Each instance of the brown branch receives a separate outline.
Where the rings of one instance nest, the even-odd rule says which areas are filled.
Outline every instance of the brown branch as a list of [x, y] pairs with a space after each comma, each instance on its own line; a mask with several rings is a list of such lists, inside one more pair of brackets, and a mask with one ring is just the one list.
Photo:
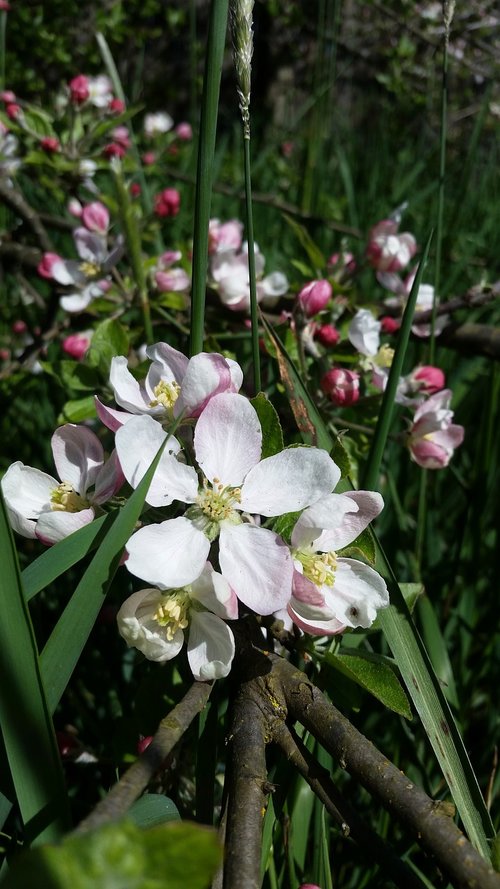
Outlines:
[[32, 268], [36, 268], [41, 260], [43, 254], [36, 248], [32, 247], [28, 247], [22, 244], [12, 241], [3, 241], [0, 245], [0, 260], [17, 265], [23, 265]]
[[276, 722], [273, 731], [273, 741], [282, 749], [288, 760], [304, 778], [325, 808], [341, 828], [343, 835], [352, 837], [383, 869], [401, 889], [423, 889], [424, 884], [418, 877], [370, 827], [363, 820], [337, 789], [326, 769], [319, 763], [293, 731], [288, 729], [284, 722]]
[[156, 773], [161, 769], [162, 765], [174, 746], [180, 739], [195, 717], [205, 707], [214, 683], [195, 682], [184, 697], [162, 721], [151, 743], [137, 760], [111, 789], [108, 794], [78, 826], [73, 833], [82, 834], [124, 816], [134, 801], [139, 797]]
[[35, 235], [42, 250], [46, 252], [52, 252], [54, 248], [43, 224], [38, 214], [25, 199], [22, 194], [18, 191], [4, 179], [0, 179], [0, 199], [25, 221]]
[[438, 343], [448, 348], [454, 349], [464, 354], [475, 355], [482, 355], [497, 361], [500, 361], [500, 328], [484, 324], [467, 323], [459, 326], [451, 326], [445, 329], [439, 337]]
[[[436, 315], [441, 316], [446, 314], [450, 314], [463, 308], [476, 308], [485, 305], [500, 296], [500, 281], [492, 285], [481, 285], [473, 287], [464, 294], [450, 299], [446, 302], [441, 303], [437, 306]], [[413, 320], [413, 324], [431, 323], [433, 310], [431, 309], [424, 312], [416, 312]]]

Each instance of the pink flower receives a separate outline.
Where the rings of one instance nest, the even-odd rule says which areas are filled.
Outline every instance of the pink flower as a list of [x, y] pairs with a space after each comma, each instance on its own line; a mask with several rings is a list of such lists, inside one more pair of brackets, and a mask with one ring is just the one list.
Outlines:
[[83, 210], [82, 206], [79, 200], [75, 198], [71, 198], [68, 202], [67, 209], [70, 214], [76, 218], [81, 218]]
[[300, 291], [297, 296], [297, 300], [305, 315], [310, 317], [317, 314], [325, 308], [332, 296], [332, 288], [329, 282], [325, 278], [308, 282]]
[[464, 436], [464, 427], [452, 424], [453, 412], [449, 409], [452, 393], [449, 389], [434, 394], [416, 410], [407, 443], [410, 450], [411, 459], [424, 469], [438, 469], [446, 467], [453, 455], [454, 449], [462, 443]]
[[242, 243], [243, 224], [238, 220], [234, 219], [222, 224], [218, 219], [211, 219], [209, 223], [209, 253], [215, 253], [229, 251], [237, 251], [241, 249]]
[[67, 336], [62, 342], [62, 348], [70, 356], [79, 361], [83, 359], [90, 346], [91, 339], [93, 334], [93, 330], [87, 330]]
[[408, 377], [408, 381], [412, 387], [428, 395], [432, 395], [445, 388], [445, 377], [444, 373], [440, 368], [432, 366], [422, 366], [415, 369]]
[[180, 122], [175, 128], [175, 132], [178, 138], [182, 141], [190, 141], [192, 138], [192, 129], [191, 125], [187, 122]]
[[331, 347], [336, 345], [340, 339], [340, 333], [332, 324], [325, 324], [318, 327], [314, 332], [314, 338], [318, 340], [324, 347]]
[[82, 211], [81, 216], [83, 223], [87, 230], [103, 235], [107, 233], [109, 226], [109, 213], [106, 207], [100, 201], [95, 201], [85, 206]]
[[388, 334], [392, 334], [396, 332], [400, 329], [401, 324], [400, 320], [397, 319], [390, 316], [385, 316], [380, 319], [381, 329], [382, 332]]
[[48, 153], [57, 153], [60, 149], [60, 145], [59, 140], [55, 137], [45, 137], [40, 140], [40, 147]]
[[155, 275], [155, 282], [160, 292], [183, 292], [189, 289], [191, 280], [188, 274], [181, 268], [173, 268], [167, 271], [157, 271]]
[[13, 322], [11, 329], [14, 334], [19, 335], [25, 333], [27, 329], [27, 324], [22, 320], [20, 319]]
[[70, 93], [70, 98], [73, 103], [79, 105], [84, 103], [88, 99], [90, 94], [89, 83], [89, 79], [84, 75], [78, 75], [70, 81], [69, 85]]
[[111, 135], [115, 143], [120, 145], [127, 150], [131, 144], [129, 132], [126, 126], [118, 126], [111, 131]]
[[321, 380], [321, 387], [323, 391], [334, 404], [338, 406], [349, 406], [357, 402], [359, 398], [359, 375], [356, 371], [351, 371], [340, 368], [334, 368], [326, 373]]
[[0, 99], [7, 104], [15, 102], [17, 97], [16, 96], [14, 92], [10, 90], [5, 90], [1, 92], [0, 93]]
[[156, 154], [151, 151], [147, 151], [149, 152], [145, 152], [142, 156], [142, 162], [145, 166], [149, 166], [153, 165], [156, 161]]
[[118, 115], [124, 112], [126, 107], [124, 102], [117, 98], [112, 98], [109, 103], [108, 108], [110, 113]]
[[177, 215], [180, 209], [181, 197], [177, 189], [173, 188], [167, 188], [155, 196], [154, 207], [155, 214], [160, 217], [173, 217]]
[[405, 232], [398, 234], [399, 223], [391, 219], [387, 219], [380, 222], [371, 229], [366, 254], [368, 262], [378, 271], [397, 272], [407, 265], [416, 252], [417, 248], [416, 240], [411, 233]]
[[123, 145], [116, 142], [111, 142], [105, 146], [102, 153], [105, 157], [109, 158], [116, 157], [122, 159], [126, 153], [126, 148], [123, 147]]

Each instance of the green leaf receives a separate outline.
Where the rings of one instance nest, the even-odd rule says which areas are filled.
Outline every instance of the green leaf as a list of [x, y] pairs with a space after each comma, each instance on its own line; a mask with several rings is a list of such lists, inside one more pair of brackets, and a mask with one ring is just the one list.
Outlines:
[[355, 540], [341, 551], [341, 557], [358, 559], [360, 555], [366, 559], [370, 564], [374, 565], [376, 560], [376, 550], [374, 538], [370, 528], [366, 528]]
[[128, 889], [207, 889], [222, 857], [215, 830], [190, 823], [175, 823], [142, 829], [130, 822], [107, 824], [98, 831], [68, 838], [59, 846], [46, 846], [21, 856], [2, 885], [7, 889], [23, 889], [35, 885], [39, 889]]
[[53, 128], [50, 116], [40, 109], [33, 106], [23, 107], [23, 116], [20, 120], [25, 123], [27, 128], [36, 133], [40, 138], [47, 137], [57, 137]]
[[109, 368], [112, 358], [119, 355], [127, 356], [129, 351], [129, 338], [126, 329], [115, 319], [109, 319], [99, 324], [94, 333], [89, 350], [86, 357], [86, 362], [91, 367], [98, 368], [101, 374], [107, 379], [109, 372]]
[[167, 822], [180, 820], [180, 814], [174, 802], [163, 794], [147, 793], [135, 801], [135, 802], [128, 811], [128, 817], [133, 821], [136, 826], [143, 828], [150, 828]]
[[41, 362], [44, 371], [58, 380], [63, 388], [75, 391], [81, 391], [92, 390], [93, 393], [100, 385], [100, 379], [95, 369], [90, 367], [83, 363], [69, 360], [63, 360], [61, 361], [52, 363], [48, 361]]
[[408, 719], [412, 719], [412, 714], [407, 696], [393, 669], [383, 657], [357, 651], [357, 655], [349, 654], [338, 654], [326, 653], [325, 659], [329, 665], [349, 678], [369, 692], [391, 710]]
[[37, 647], [29, 612], [24, 596], [15, 547], [3, 497], [0, 489], [0, 546], [2, 554], [2, 568], [0, 572], [0, 600], [2, 604], [2, 619], [0, 623], [0, 722], [8, 761], [22, 818], [26, 828], [28, 840], [56, 840], [69, 825], [69, 814], [64, 780], [52, 722], [43, 684]]
[[72, 423], [79, 423], [85, 420], [97, 417], [95, 406], [94, 396], [86, 396], [86, 397], [74, 400], [68, 400], [62, 409], [57, 421], [60, 424], [71, 422]]
[[309, 280], [314, 277], [314, 270], [308, 265], [306, 263], [296, 259], [291, 259], [291, 265], [299, 271], [305, 278]]
[[334, 438], [333, 446], [330, 452], [330, 455], [341, 471], [341, 478], [345, 478], [351, 474], [351, 463], [349, 455], [342, 441], [342, 437], [339, 435]]
[[324, 256], [321, 251], [314, 242], [305, 228], [294, 219], [286, 214], [283, 214], [283, 217], [294, 233], [305, 251], [314, 269], [318, 273], [326, 267], [326, 261]]
[[279, 417], [274, 407], [265, 394], [261, 392], [250, 401], [258, 415], [262, 430], [262, 459], [273, 455], [283, 450], [284, 446], [283, 435]]
[[290, 543], [291, 539], [291, 535], [297, 521], [301, 514], [301, 511], [298, 511], [285, 514], [276, 518], [272, 526], [272, 530], [283, 538], [286, 542]]

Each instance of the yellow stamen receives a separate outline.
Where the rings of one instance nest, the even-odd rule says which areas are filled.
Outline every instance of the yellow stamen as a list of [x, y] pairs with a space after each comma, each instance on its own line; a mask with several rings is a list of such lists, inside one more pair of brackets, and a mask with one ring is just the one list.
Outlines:
[[322, 553], [297, 551], [294, 555], [303, 564], [304, 575], [316, 585], [320, 586], [322, 585], [333, 586], [335, 581], [335, 575], [337, 564], [337, 556], [335, 552]]
[[95, 278], [101, 273], [101, 269], [100, 265], [95, 262], [89, 261], [83, 261], [79, 266], [79, 271], [88, 278]]
[[88, 508], [89, 504], [86, 500], [77, 493], [70, 484], [66, 482], [62, 482], [59, 486], [52, 491], [50, 499], [51, 501], [51, 509], [55, 511], [63, 511], [75, 513], [84, 509]]
[[167, 640], [172, 641], [178, 630], [183, 630], [187, 628], [189, 624], [188, 616], [189, 614], [190, 596], [183, 589], [166, 596], [159, 605], [153, 617], [157, 621], [159, 625], [165, 629]]
[[233, 516], [234, 513], [233, 504], [241, 502], [241, 488], [236, 488], [224, 487], [219, 480], [214, 478], [214, 485], [211, 487], [205, 479], [203, 483], [203, 489], [199, 494], [196, 502], [204, 514], [212, 522], [220, 522]]
[[170, 382], [161, 381], [154, 389], [155, 399], [150, 402], [150, 407], [155, 407], [161, 404], [166, 410], [171, 410], [178, 398], [180, 390], [180, 386], [176, 381]]

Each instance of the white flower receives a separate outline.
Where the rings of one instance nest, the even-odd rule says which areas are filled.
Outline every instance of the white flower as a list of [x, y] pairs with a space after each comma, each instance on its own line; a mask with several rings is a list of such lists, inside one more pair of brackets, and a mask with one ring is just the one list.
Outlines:
[[[18, 461], [10, 466], [1, 481], [2, 488], [12, 527], [23, 536], [31, 538], [37, 537], [46, 543], [55, 543], [94, 519], [96, 512], [121, 486], [124, 479], [115, 451], [105, 463], [103, 449], [98, 437], [87, 427], [68, 424], [57, 429], [52, 437], [52, 449], [55, 463], [61, 482], [42, 471], [25, 465]], [[94, 487], [93, 493], [88, 492], [90, 487]]]
[[152, 363], [145, 379], [139, 383], [128, 370], [127, 358], [120, 356], [114, 357], [111, 362], [109, 382], [113, 390], [116, 402], [125, 410], [119, 411], [104, 405], [96, 397], [96, 407], [100, 418], [104, 424], [114, 431], [134, 416], [140, 414], [150, 415], [160, 422], [170, 423], [173, 418], [182, 414], [186, 417], [197, 417], [213, 396], [225, 391], [238, 392], [243, 380], [242, 370], [236, 362], [217, 353], [199, 353], [190, 359], [166, 343], [158, 343], [146, 348], [146, 354]]
[[158, 135], [161, 135], [171, 130], [173, 126], [173, 120], [169, 114], [165, 112], [157, 112], [155, 113], [146, 114], [144, 120], [144, 132], [146, 137], [152, 138]]
[[[258, 416], [248, 400], [238, 394], [224, 393], [212, 398], [197, 421], [194, 439], [194, 453], [204, 478], [201, 487], [195, 468], [181, 464], [173, 454], [163, 454], [147, 496], [147, 502], [155, 506], [169, 505], [175, 499], [191, 505], [183, 516], [145, 527], [134, 534], [127, 545], [129, 556], [126, 565], [133, 574], [162, 588], [182, 586], [198, 576], [208, 556], [212, 541], [219, 537], [219, 561], [222, 572], [241, 601], [261, 615], [270, 613], [286, 605], [291, 592], [293, 565], [289, 550], [277, 534], [250, 521], [250, 515], [277, 516], [304, 508], [331, 491], [339, 480], [340, 472], [325, 450], [303, 447], [291, 448], [261, 461], [262, 432]], [[132, 486], [139, 482], [167, 434], [148, 416], [129, 420], [116, 434], [116, 446], [125, 476]]]
[[383, 504], [381, 496], [374, 492], [359, 491], [340, 495], [330, 494], [304, 511], [296, 523], [291, 539], [294, 562], [293, 594], [288, 606], [289, 616], [303, 631], [315, 635], [331, 635], [342, 632], [346, 627], [369, 627], [376, 618], [377, 610], [390, 604], [385, 581], [376, 571], [358, 560], [338, 557], [336, 551], [350, 544], [381, 511]]
[[348, 337], [352, 345], [362, 354], [366, 356], [373, 356], [377, 354], [380, 342], [380, 323], [369, 310], [361, 309], [356, 314], [351, 322], [348, 331]]
[[147, 659], [158, 662], [164, 662], [176, 657], [183, 645], [187, 633], [187, 654], [192, 673], [197, 680], [210, 680], [225, 677], [229, 673], [235, 649], [233, 634], [224, 619], [235, 619], [238, 615], [237, 599], [226, 580], [207, 562], [199, 577], [182, 588], [165, 590], [144, 589], [134, 594], [123, 603], [117, 615], [118, 630], [129, 646], [141, 651]]

